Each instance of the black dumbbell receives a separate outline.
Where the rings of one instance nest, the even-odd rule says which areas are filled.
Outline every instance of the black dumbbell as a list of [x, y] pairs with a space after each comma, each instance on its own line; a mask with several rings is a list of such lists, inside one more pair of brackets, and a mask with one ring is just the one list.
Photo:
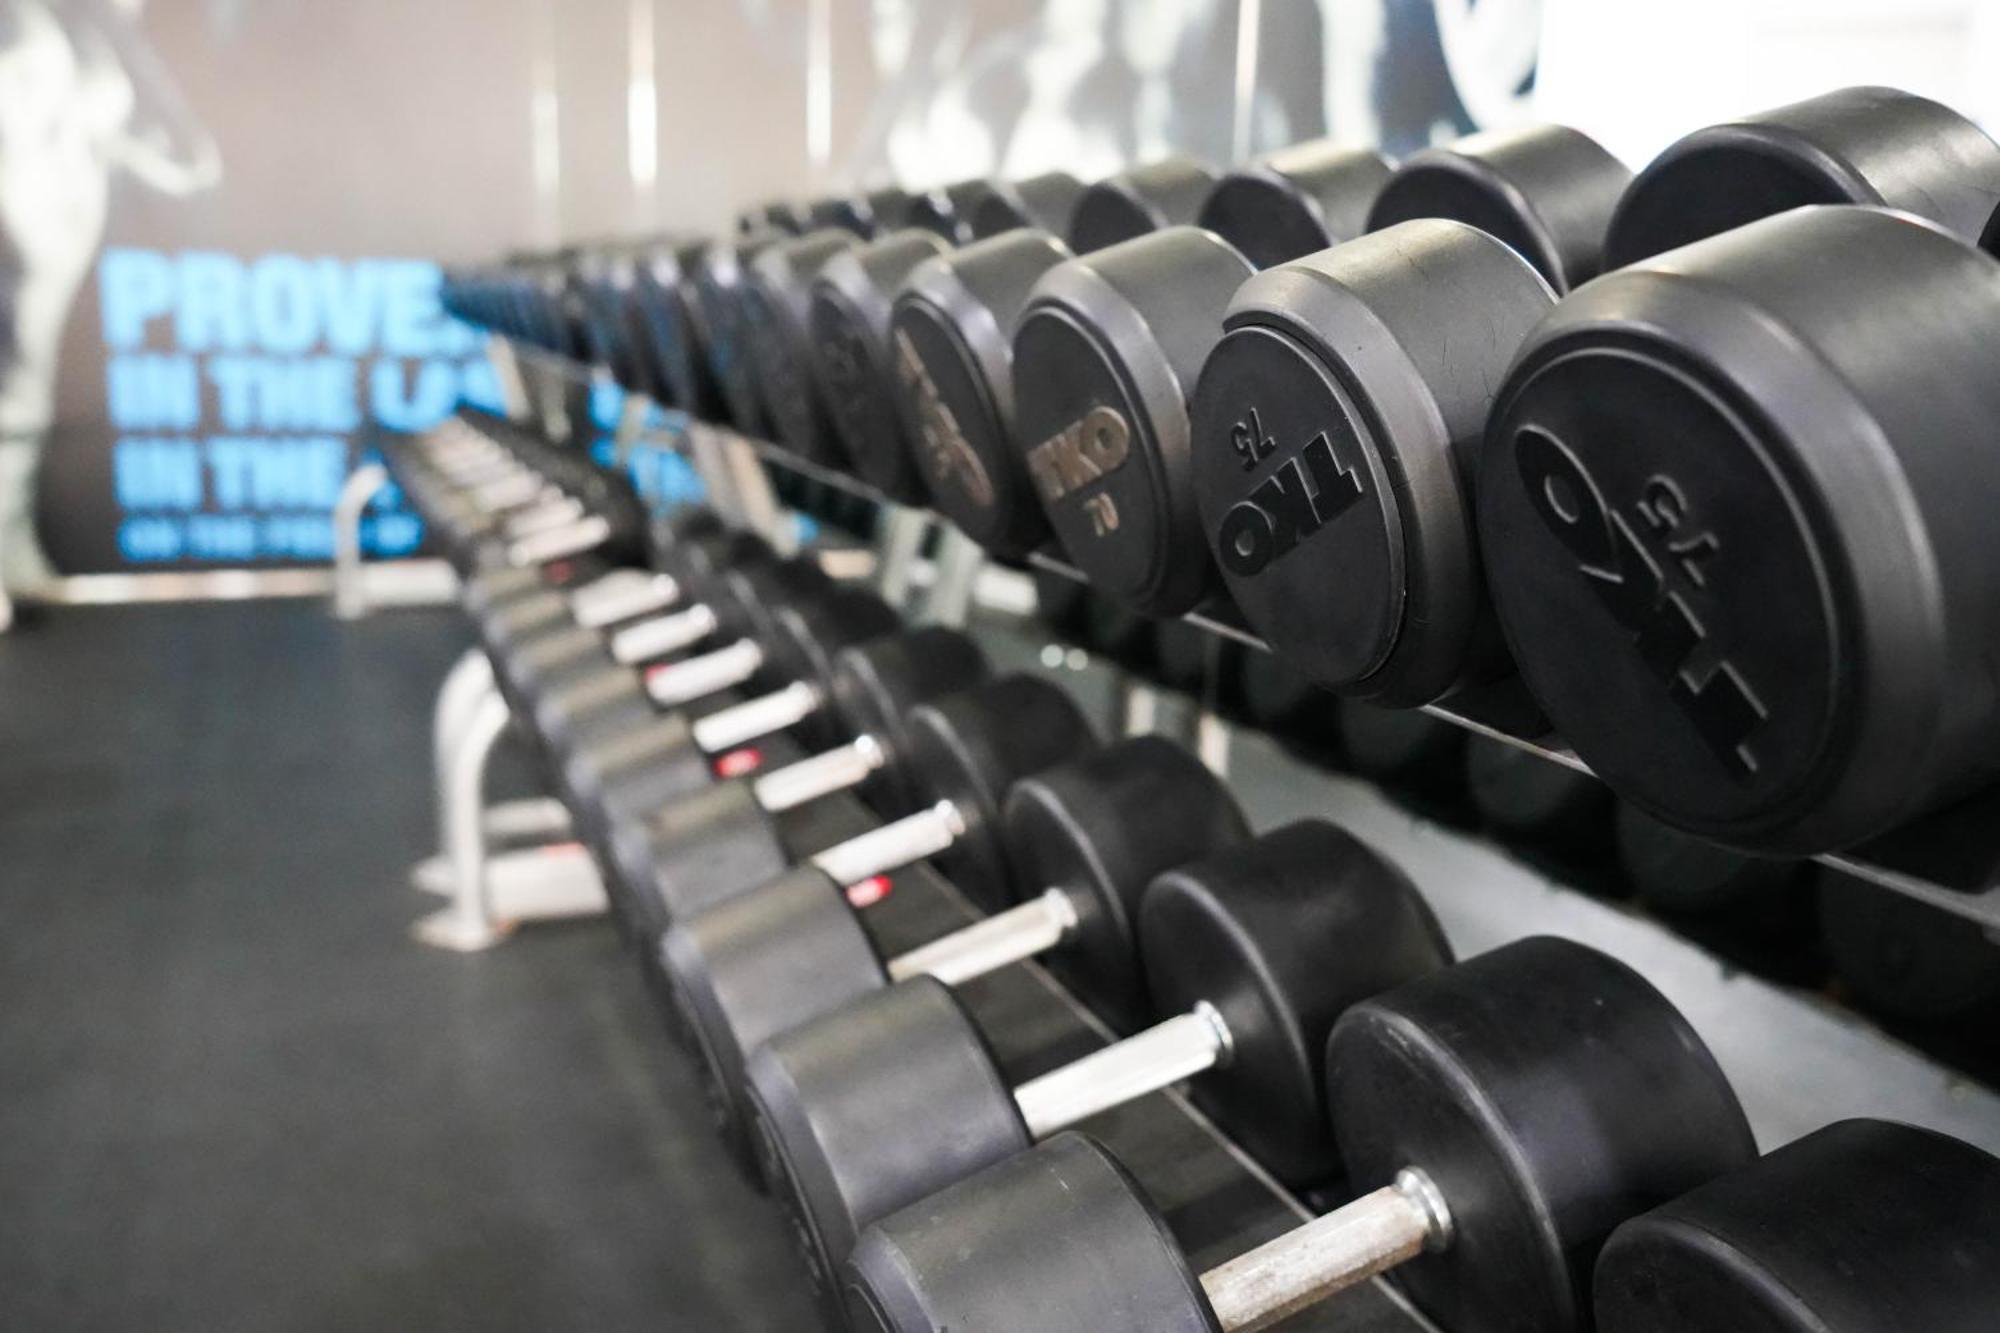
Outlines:
[[2000, 266], [1931, 223], [1870, 208], [1793, 209], [1608, 275], [1562, 301], [1525, 345], [1498, 398], [1480, 464], [1478, 529], [1489, 581], [1524, 680], [1561, 735], [1614, 790], [1666, 823], [1749, 851], [1805, 855], [1856, 842], [1993, 778], [2000, 742], [2000, 699], [1979, 684], [1996, 627], [1989, 525], [1972, 497], [2000, 489], [2000, 457], [1987, 444], [2000, 403], [1990, 350], [2000, 343]]
[[1046, 540], [1048, 527], [1033, 499], [1025, 468], [1011, 440], [1015, 409], [1009, 335], [1028, 292], [1040, 275], [1072, 256], [1067, 245], [1040, 229], [1022, 227], [921, 264], [909, 274], [892, 307], [890, 339], [895, 349], [896, 404], [931, 506], [991, 553], [1009, 559], [1022, 557]]
[[1191, 696], [1206, 708], [1221, 710], [1233, 708], [1238, 698], [1243, 649], [1242, 644], [1185, 620], [1170, 619], [1153, 622], [1151, 653], [1154, 679], [1167, 688]]
[[921, 192], [913, 198], [905, 215], [905, 226], [919, 228], [952, 245], [966, 244], [977, 238], [974, 220], [981, 207], [996, 193], [993, 183], [983, 178], [973, 178]]
[[1572, 1333], [1590, 1328], [1590, 1278], [1597, 1253], [1617, 1224], [1749, 1162], [1756, 1152], [1743, 1112], [1712, 1057], [1675, 1008], [1626, 966], [1574, 943], [1540, 937], [1513, 944], [1358, 1002], [1335, 1023], [1326, 1058], [1326, 1101], [1355, 1201], [1197, 1277], [1137, 1181], [1105, 1150], [1082, 1134], [1065, 1134], [883, 1220], [860, 1240], [847, 1271], [848, 1309], [862, 1327], [907, 1331], [982, 1328], [1087, 1328], [1099, 1333], [1260, 1329], [1391, 1268], [1404, 1294], [1443, 1330]]
[[1074, 577], [1037, 567], [1032, 572], [1036, 603], [1035, 619], [1058, 640], [1075, 643], [1082, 642], [1088, 592], [1087, 586]]
[[807, 211], [794, 201], [783, 200], [768, 202], [745, 210], [737, 216], [737, 232], [746, 236], [768, 231], [774, 231], [782, 234], [797, 235], [808, 229]]
[[1500, 740], [1474, 732], [1465, 742], [1465, 789], [1486, 825], [1503, 838], [1531, 842], [1578, 858], [1599, 855], [1610, 845], [1615, 797], [1593, 776]]
[[[1006, 902], [1006, 874], [998, 826], [999, 801], [1012, 781], [1084, 752], [1096, 744], [1087, 722], [1065, 692], [1037, 678], [1018, 674], [1003, 676], [909, 710], [898, 727], [866, 734], [839, 751], [748, 782], [718, 783], [628, 825], [617, 837], [631, 844], [618, 854], [669, 920], [683, 918], [789, 873], [826, 885], [835, 893], [925, 858], [936, 858], [947, 877], [984, 906]], [[872, 831], [813, 853], [797, 864], [773, 810], [838, 789], [840, 780], [860, 781], [875, 772], [893, 772], [898, 791], [914, 795], [921, 808]], [[829, 779], [828, 766], [842, 770]]]
[[1077, 202], [1086, 188], [1076, 177], [1058, 170], [1015, 181], [995, 180], [987, 194], [977, 202], [972, 214], [972, 239], [985, 239], [1020, 228], [1036, 228], [1056, 236], [1067, 235]]
[[1678, 917], [1731, 915], [1745, 910], [1754, 918], [1797, 888], [1804, 862], [1751, 856], [1671, 828], [1627, 802], [1620, 801], [1614, 821], [1618, 862], [1639, 901], [1664, 915]]
[[988, 196], [981, 240], [912, 269], [893, 306], [890, 336], [896, 348], [897, 401], [931, 505], [984, 548], [1003, 559], [1018, 559], [1048, 541], [1049, 531], [1014, 439], [1016, 407], [1011, 337], [1030, 291], [1043, 274], [1080, 252], [1154, 227], [1189, 221], [1213, 180], [1204, 168], [1184, 159], [1171, 159], [1077, 191], [1067, 176], [1023, 182], [1013, 196], [1020, 208], [1009, 207], [1005, 191]]
[[1415, 705], [1507, 672], [1509, 665], [1484, 592], [1470, 521], [1473, 495], [1468, 479], [1494, 391], [1518, 347], [1554, 302], [1546, 281], [1512, 248], [1462, 221], [1430, 218], [1400, 224], [1253, 276], [1233, 294], [1193, 396], [1190, 489], [1204, 541], [1178, 541], [1185, 567], [1212, 555], [1233, 600], [1272, 648], [1329, 689], [1395, 706]]
[[[1331, 824], [1304, 821], [1167, 872], [1153, 881], [1140, 906], [1138, 929], [1149, 991], [1164, 1023], [1010, 1090], [976, 1025], [947, 986], [915, 977], [773, 1039], [749, 1059], [745, 1092], [755, 1117], [768, 1181], [790, 1209], [824, 1293], [862, 1230], [878, 1219], [1057, 1131], [1151, 1091], [1194, 1077], [1194, 1095], [1266, 1167], [1291, 1184], [1321, 1180], [1335, 1170], [1335, 1149], [1325, 1133], [1320, 1053], [1333, 1024], [1351, 1004], [1448, 963], [1450, 954], [1428, 908], [1402, 875], [1370, 850]], [[1086, 1319], [1055, 1323], [970, 1321], [960, 1327], [1100, 1327]]]
[[1526, 259], [1556, 291], [1565, 292], [1595, 277], [1605, 266], [1606, 231], [1621, 197], [1633, 179], [1629, 169], [1588, 136], [1566, 126], [1543, 124], [1477, 134], [1415, 154], [1401, 163], [1370, 209], [1368, 231], [1378, 231], [1414, 219], [1447, 218], [1467, 223], [1499, 239]]
[[637, 258], [635, 278], [639, 294], [639, 309], [648, 329], [667, 403], [699, 420], [715, 420], [725, 409], [710, 363], [708, 316], [702, 306], [696, 278], [703, 257], [718, 241], [692, 241], [656, 244]]
[[1663, 252], [1796, 207], [1815, 204], [1883, 205], [1915, 213], [1972, 242], [1980, 240], [2000, 192], [2000, 147], [1974, 122], [1934, 101], [1890, 88], [1853, 86], [1696, 131], [1668, 147], [1633, 182], [1618, 205], [1605, 246], [1610, 266], [1623, 267]]
[[1351, 772], [1388, 786], [1435, 796], [1449, 796], [1457, 792], [1464, 773], [1463, 751], [1467, 734], [1462, 728], [1420, 711], [1384, 708], [1350, 699], [1340, 701], [1337, 717], [1341, 760]]
[[1279, 745], [1315, 763], [1328, 763], [1338, 756], [1341, 744], [1339, 720], [1345, 701], [1316, 685], [1277, 654], [1266, 651], [1250, 651], [1242, 654], [1238, 690], [1240, 714], [1250, 725], [1270, 735]]
[[696, 266], [695, 288], [709, 336], [707, 347], [708, 362], [728, 423], [743, 433], [754, 436], [766, 433], [768, 423], [743, 308], [749, 266], [765, 253], [786, 242], [787, 233], [768, 229], [750, 233], [733, 242], [719, 241], [704, 250]]
[[769, 1039], [900, 981], [922, 976], [953, 986], [1038, 954], [1114, 1027], [1136, 1027], [1145, 1008], [1145, 985], [1132, 931], [1141, 893], [1157, 874], [1249, 837], [1248, 825], [1224, 785], [1188, 752], [1158, 737], [1140, 736], [1019, 780], [1004, 796], [1003, 855], [1017, 905], [899, 957], [884, 959], [862, 928], [855, 909], [820, 876], [789, 875], [672, 925], [662, 946], [666, 969], [704, 1062], [718, 1117], [732, 1143], [743, 1149], [740, 1094], [746, 1059]]
[[890, 332], [891, 305], [897, 291], [917, 264], [945, 252], [951, 244], [935, 231], [913, 226], [830, 257], [811, 282], [808, 323], [815, 352], [814, 362], [829, 416], [851, 471], [891, 499], [906, 504], [920, 503], [926, 494], [894, 395], [895, 364], [899, 351]]
[[2000, 945], [1979, 923], [1841, 871], [1823, 866], [1816, 875], [1820, 936], [1833, 972], [1861, 1007], [1891, 1019], [1927, 1023], [1943, 1023], [1992, 1012], [2000, 998]]
[[1087, 253], [1165, 228], [1192, 223], [1217, 180], [1213, 170], [1191, 157], [1170, 156], [1129, 169], [1084, 188], [1072, 206], [1066, 237], [1077, 253]]
[[1376, 151], [1318, 139], [1269, 153], [1224, 174], [1204, 199], [1195, 223], [1231, 241], [1255, 268], [1270, 267], [1357, 237], [1367, 230], [1368, 211], [1391, 176], [1391, 165]]
[[1021, 309], [1013, 337], [1014, 439], [1048, 525], [1068, 555], [1100, 592], [1147, 615], [1179, 615], [1213, 592], [1214, 582], [1195, 510], [1186, 399], [1220, 330], [1216, 315], [1253, 270], [1238, 250], [1211, 232], [1180, 225], [1055, 264], [1038, 278]]
[[800, 234], [815, 229], [840, 229], [866, 240], [907, 225], [913, 202], [912, 196], [900, 187], [891, 186], [854, 195], [834, 196], [816, 201], [808, 206], [807, 225], [799, 230]]
[[2000, 1160], [1969, 1144], [1927, 1129], [1875, 1120], [1848, 1120], [1824, 1128], [1618, 1227], [1598, 1259], [1593, 1286], [1597, 1326], [1604, 1333], [1679, 1333], [1698, 1328], [1759, 1333], [1978, 1333], [1994, 1326], [2000, 1293]]
[[744, 325], [766, 416], [777, 444], [809, 462], [830, 466], [845, 464], [814, 368], [810, 304], [813, 279], [831, 258], [861, 243], [854, 232], [840, 228], [822, 228], [762, 251], [751, 263], [741, 299]]

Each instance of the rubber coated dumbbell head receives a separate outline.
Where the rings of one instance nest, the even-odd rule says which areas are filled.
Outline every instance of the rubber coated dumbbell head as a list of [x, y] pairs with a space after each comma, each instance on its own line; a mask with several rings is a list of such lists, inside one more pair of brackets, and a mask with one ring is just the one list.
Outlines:
[[2000, 491], [2000, 458], [1988, 445], [2000, 403], [1990, 350], [2000, 343], [2000, 267], [1970, 246], [1910, 216], [1858, 208], [1806, 208], [1763, 220], [1612, 274], [1563, 301], [1530, 339], [1498, 397], [1479, 474], [1481, 540], [1492, 590], [1525, 680], [1559, 732], [1613, 789], [1671, 825], [1746, 849], [1805, 855], [1858, 841], [1991, 776], [2000, 712], [1978, 681], [1996, 632], [1989, 525], [1974, 496]]
[[1165, 687], [1191, 696], [1210, 709], [1234, 709], [1238, 703], [1244, 644], [1189, 621], [1168, 619], [1154, 622], [1153, 646], [1154, 678]]
[[1632, 176], [1624, 165], [1586, 135], [1562, 125], [1539, 125], [1518, 129], [1483, 133], [1419, 152], [1401, 163], [1371, 209], [1367, 230], [1376, 231], [1416, 218], [1449, 218], [1478, 228], [1516, 250], [1560, 293], [1594, 278], [1604, 267], [1603, 242], [1613, 211]]
[[825, 229], [843, 230], [865, 241], [906, 224], [913, 200], [908, 192], [896, 187], [888, 187], [859, 195], [834, 197], [817, 201], [810, 206], [808, 226], [796, 230]]
[[980, 177], [924, 191], [913, 198], [906, 215], [905, 226], [920, 228], [953, 245], [964, 244], [978, 238], [972, 221], [978, 210], [995, 192], [993, 184]]
[[1009, 1091], [977, 1027], [947, 988], [931, 978], [915, 977], [774, 1039], [749, 1060], [746, 1089], [772, 1189], [789, 1206], [815, 1272], [826, 1281], [867, 1225], [1067, 1125], [1194, 1073], [1210, 1108], [1229, 1117], [1227, 1129], [1291, 1183], [1322, 1177], [1335, 1161], [1325, 1130], [1318, 1057], [1332, 1022], [1353, 1001], [1449, 961], [1434, 921], [1403, 878], [1350, 836], [1326, 824], [1302, 822], [1156, 878], [1141, 908], [1141, 946], [1157, 1002], [1174, 1006], [1174, 1016], [1154, 1029]]
[[1098, 1143], [1081, 1133], [1063, 1133], [1026, 1153], [1016, 1154], [886, 1218], [863, 1233], [841, 1275], [840, 1294], [848, 1323], [861, 1333], [935, 1333], [963, 1329], [1088, 1329], [1096, 1333], [1222, 1333], [1168, 1225], [1124, 1167]]
[[[904, 725], [910, 709], [923, 703], [939, 700], [976, 686], [989, 674], [985, 654], [971, 638], [947, 627], [932, 625], [846, 647], [834, 656], [827, 682], [833, 717], [846, 735], [884, 738], [891, 757], [906, 748]], [[887, 762], [864, 790], [873, 808], [898, 813], [915, 807], [923, 799], [899, 763]]]
[[1609, 844], [1615, 799], [1601, 782], [1590, 775], [1498, 739], [1475, 733], [1466, 738], [1465, 788], [1484, 822], [1502, 838], [1533, 841], [1576, 858], [1602, 851]]
[[1077, 253], [1087, 253], [1168, 227], [1192, 223], [1216, 180], [1211, 168], [1186, 156], [1171, 156], [1130, 169], [1085, 188], [1073, 206], [1066, 238]]
[[1409, 1169], [1421, 1171], [1449, 1215], [1448, 1228], [1428, 1252], [1397, 1269], [1397, 1281], [1424, 1312], [1446, 1328], [1484, 1327], [1550, 1333], [1589, 1328], [1589, 1275], [1599, 1247], [1618, 1223], [1752, 1160], [1756, 1151], [1741, 1108], [1713, 1058], [1676, 1009], [1635, 972], [1611, 958], [1567, 941], [1535, 937], [1502, 948], [1356, 1005], [1336, 1024], [1327, 1051], [1328, 1099], [1349, 1181], [1358, 1192], [1388, 1186]]
[[1971, 1333], [1991, 1327], [2000, 1302], [2000, 1161], [1977, 1148], [1930, 1130], [1875, 1120], [1850, 1120], [1833, 1124], [1619, 1227], [1599, 1258], [1594, 1283], [1598, 1327], [1605, 1333], [1677, 1333], [1695, 1327], [1735, 1333]]
[[1070, 260], [1044, 273], [1030, 294], [1014, 336], [1015, 381], [1033, 390], [1019, 396], [1015, 435], [1045, 515], [1069, 556], [1101, 592], [1146, 615], [1187, 612], [1214, 589], [1214, 575], [1196, 513], [1187, 400], [1203, 363], [1221, 333], [1215, 316], [1252, 271], [1244, 256], [1212, 233], [1191, 227], [1174, 227]]
[[1936, 102], [1891, 88], [1853, 86], [1696, 131], [1668, 147], [1633, 182], [1618, 205], [1606, 242], [1607, 264], [1622, 267], [1758, 219], [1811, 204], [1881, 205], [1911, 211], [1972, 242], [1980, 239], [2000, 192], [2000, 147], [1974, 122]]
[[1072, 256], [1066, 245], [1044, 232], [1022, 228], [927, 261], [913, 269], [893, 305], [890, 328], [891, 363], [897, 384], [896, 403], [931, 505], [985, 549], [1003, 558], [1020, 558], [1047, 539], [1048, 529], [1013, 438], [1015, 407], [1011, 333], [1032, 287], [1043, 274]]
[[1059, 170], [1012, 182], [994, 182], [991, 191], [973, 210], [972, 227], [975, 239], [984, 239], [1020, 228], [1035, 228], [1056, 236], [1067, 234], [1076, 205], [1085, 188], [1080, 180]]
[[807, 461], [833, 466], [840, 462], [838, 447], [816, 376], [809, 316], [811, 282], [830, 258], [860, 243], [853, 232], [835, 228], [823, 228], [760, 253], [751, 264], [743, 299], [745, 324], [766, 414], [778, 444]]
[[1368, 212], [1392, 172], [1388, 162], [1376, 151], [1319, 140], [1272, 152], [1224, 174], [1204, 201], [1196, 222], [1234, 244], [1256, 268], [1267, 268], [1358, 237], [1367, 229]]
[[[909, 976], [932, 976], [952, 985], [1029, 956], [1069, 957], [1079, 972], [1100, 961], [1111, 970], [1090, 993], [1116, 1019], [1135, 1023], [1144, 999], [1131, 925], [1132, 904], [1155, 873], [1175, 863], [1248, 836], [1247, 827], [1223, 785], [1188, 753], [1157, 737], [1140, 737], [1058, 766], [1043, 777], [1016, 784], [1008, 804], [1009, 849], [1029, 903], [893, 959], [883, 959], [859, 923], [856, 911], [825, 875], [800, 870], [675, 925], [664, 940], [663, 957], [712, 1083], [712, 1103], [730, 1133], [746, 1056], [771, 1039]], [[1045, 852], [1021, 841], [1021, 835], [1059, 838], [1062, 847]], [[1023, 819], [1016, 798], [1031, 783], [1030, 813]]]
[[1250, 277], [1228, 298], [1222, 337], [1204, 363], [1192, 402], [1192, 486], [1207, 544], [1235, 603], [1275, 651], [1329, 689], [1395, 706], [1416, 706], [1510, 669], [1485, 593], [1471, 526], [1471, 476], [1494, 392], [1517, 350], [1554, 301], [1546, 282], [1512, 248], [1464, 222], [1429, 218], [1406, 222]]
[[1042, 957], [1043, 964], [1117, 1030], [1138, 1028], [1148, 1011], [1148, 990], [1137, 946], [1139, 905], [1148, 885], [1161, 873], [1248, 839], [1249, 825], [1224, 784], [1186, 749], [1156, 736], [1136, 738], [1017, 782], [1005, 798], [1005, 838], [1018, 894], [1026, 899], [1058, 891], [1075, 919], [1061, 943]]
[[746, 434], [762, 435], [767, 428], [761, 387], [746, 325], [743, 301], [748, 266], [760, 255], [784, 243], [788, 238], [785, 232], [765, 230], [748, 234], [733, 245], [720, 242], [705, 250], [696, 268], [696, 290], [709, 332], [708, 359], [729, 423]]
[[1339, 717], [1344, 701], [1315, 684], [1278, 654], [1265, 651], [1247, 651], [1242, 658], [1239, 683], [1240, 706], [1243, 717], [1279, 744], [1314, 761], [1324, 762], [1340, 753]]
[[1992, 1013], [2000, 999], [2000, 944], [1977, 922], [1827, 866], [1817, 869], [1818, 927], [1828, 963], [1858, 1006], [1900, 1020], [1927, 1023], [1963, 1021]]
[[932, 231], [908, 228], [832, 256], [812, 282], [809, 320], [819, 381], [833, 425], [854, 473], [892, 499], [905, 504], [921, 503], [927, 494], [895, 400], [895, 362], [890, 330], [892, 301], [913, 268], [947, 250], [950, 244]]
[[788, 235], [800, 235], [810, 227], [806, 209], [795, 201], [772, 201], [746, 210], [737, 217], [738, 234], [750, 235], [766, 231], [773, 231]]
[[698, 419], [713, 420], [725, 410], [709, 359], [710, 332], [707, 314], [702, 305], [696, 277], [702, 258], [718, 241], [659, 244], [646, 251], [638, 263], [638, 281], [646, 295], [643, 303], [668, 403]]
[[[893, 635], [903, 627], [900, 614], [872, 590], [856, 587], [838, 587], [828, 596], [768, 604], [759, 610], [770, 622], [764, 639], [765, 665], [759, 675], [772, 686], [795, 682], [823, 682], [832, 680], [836, 655], [850, 646], [867, 643]], [[819, 744], [831, 743], [824, 727], [812, 740]]]
[[1240, 849], [1223, 851], [1165, 874], [1148, 891], [1140, 911], [1140, 948], [1156, 1013], [1183, 1013], [1204, 1002], [1216, 1010], [1229, 1031], [1228, 1064], [1191, 1085], [1193, 1096], [1256, 1158], [1282, 1180], [1298, 1185], [1325, 1178], [1335, 1171], [1334, 1142], [1327, 1134], [1320, 1057], [1328, 1032], [1350, 1005], [1451, 963], [1451, 951], [1429, 906], [1400, 870], [1336, 825], [1309, 820], [1283, 827]]
[[1655, 912], [1670, 915], [1698, 915], [1724, 913], [1771, 903], [1796, 888], [1801, 878], [1802, 862], [1747, 855], [1669, 827], [1629, 803], [1619, 801], [1615, 817], [1615, 838], [1618, 862], [1636, 897]]

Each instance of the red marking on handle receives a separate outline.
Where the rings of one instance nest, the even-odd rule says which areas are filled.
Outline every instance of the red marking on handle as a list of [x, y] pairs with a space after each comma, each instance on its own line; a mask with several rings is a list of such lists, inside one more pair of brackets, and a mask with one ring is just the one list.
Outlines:
[[845, 896], [850, 906], [856, 909], [866, 908], [880, 902], [890, 894], [892, 885], [890, 878], [885, 875], [877, 875], [845, 888]]
[[578, 856], [584, 853], [583, 844], [579, 841], [573, 840], [546, 844], [539, 849], [543, 855], [569, 857]]
[[739, 777], [756, 771], [762, 767], [764, 760], [761, 750], [755, 747], [743, 747], [724, 754], [713, 762], [713, 771], [717, 776], [726, 779]]

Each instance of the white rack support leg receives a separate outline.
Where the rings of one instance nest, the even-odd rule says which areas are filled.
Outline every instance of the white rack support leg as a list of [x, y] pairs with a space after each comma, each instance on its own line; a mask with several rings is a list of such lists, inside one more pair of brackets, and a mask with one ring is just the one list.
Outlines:
[[[508, 876], [528, 872], [528, 868], [540, 863], [529, 860], [529, 852], [543, 852], [572, 836], [573, 824], [569, 811], [558, 798], [545, 796], [524, 798], [494, 803], [485, 810], [482, 823], [488, 843], [531, 844], [488, 857], [488, 890], [497, 905], [504, 897]], [[455, 884], [450, 856], [443, 850], [419, 862], [411, 871], [410, 881], [416, 889], [442, 896], [452, 896]]]
[[448, 672], [439, 690], [433, 714], [432, 733], [432, 756], [439, 838], [439, 856], [448, 857], [450, 835], [448, 783], [453, 760], [470, 719], [482, 699], [493, 693], [495, 685], [491, 662], [483, 650], [474, 648], [467, 651]]
[[914, 569], [931, 524], [929, 516], [922, 510], [899, 505], [886, 507], [882, 520], [882, 530], [878, 539], [878, 592], [889, 604], [900, 609], [908, 608], [912, 594]]
[[497, 690], [487, 690], [470, 713], [445, 772], [443, 813], [446, 845], [453, 872], [452, 904], [416, 922], [412, 932], [421, 943], [462, 952], [490, 949], [510, 932], [514, 922], [496, 918], [487, 897], [483, 797], [488, 761], [510, 718], [506, 703]]
[[355, 469], [342, 486], [333, 510], [334, 613], [338, 619], [356, 619], [368, 613], [369, 599], [361, 548], [361, 523], [368, 505], [390, 481], [388, 470], [380, 464], [371, 464]]
[[487, 854], [488, 811], [484, 807], [485, 777], [492, 752], [510, 719], [504, 698], [489, 684], [459, 726], [441, 790], [445, 845], [450, 867], [450, 905], [417, 921], [412, 932], [421, 943], [461, 952], [482, 951], [502, 941], [521, 922], [603, 914], [608, 906], [603, 884], [583, 847], [568, 843], [518, 852], [491, 862]]
[[974, 589], [985, 560], [983, 549], [955, 527], [945, 526], [941, 534], [936, 561], [936, 575], [925, 603], [926, 616], [932, 622], [953, 627], [964, 627], [972, 607]]

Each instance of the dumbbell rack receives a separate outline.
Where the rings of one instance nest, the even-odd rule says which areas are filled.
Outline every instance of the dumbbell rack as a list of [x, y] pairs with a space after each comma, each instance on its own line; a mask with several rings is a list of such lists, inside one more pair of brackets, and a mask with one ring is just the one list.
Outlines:
[[[1884, 888], [1976, 922], [2000, 941], [2000, 791], [1999, 784], [1884, 835], [1861, 847], [1815, 859]], [[766, 527], [776, 510], [762, 476], [748, 477], [742, 462], [751, 458], [881, 505], [889, 515], [911, 512], [850, 475], [809, 462], [770, 442], [749, 438], [726, 428], [681, 417], [664, 429], [648, 426], [645, 400], [632, 396], [619, 431], [619, 458], [639, 442], [686, 455], [718, 498], [719, 507], [755, 527]], [[1432, 704], [1424, 712], [1583, 773], [1590, 770], [1550, 732], [1532, 733], [1521, 723], [1538, 717], [1512, 681], [1492, 692], [1454, 697], [1450, 706]], [[535, 381], [563, 393], [607, 382], [606, 373], [539, 349], [493, 340], [494, 353], [502, 366], [501, 385], [525, 396], [511, 407], [544, 415]], [[1187, 623], [1261, 651], [1269, 651], [1261, 639], [1233, 621], [1199, 612], [1185, 616]], [[1043, 550], [1029, 557], [1036, 567], [1083, 583], [1082, 573], [1059, 557]], [[970, 572], [959, 562], [951, 563], [968, 584]]]
[[[1199, 1269], [1223, 1262], [1312, 1218], [1317, 1210], [1285, 1188], [1177, 1089], [1119, 1106], [1094, 1118], [1090, 1128], [1144, 1183]], [[1046, 970], [1029, 960], [967, 982], [955, 992], [977, 1020], [1001, 1069], [1017, 1084], [1077, 1059], [1115, 1040], [1117, 1035]], [[709, 502], [720, 512], [787, 545], [794, 538], [760, 465], [771, 462], [878, 504], [883, 498], [851, 478], [788, 456], [769, 444], [695, 422], [661, 431], [648, 425], [652, 405], [630, 398], [615, 438], [621, 464], [637, 446], [668, 448], [685, 456], [710, 490]], [[983, 919], [984, 915], [959, 889], [924, 862], [894, 873], [891, 891], [859, 919], [883, 957], [893, 957]], [[588, 369], [547, 354], [495, 343], [493, 349], [509, 415], [555, 425], [578, 421], [588, 409], [582, 393], [598, 381]], [[1285, 1322], [1299, 1333], [1442, 1333], [1387, 1282], [1377, 1278]], [[879, 823], [852, 795], [836, 795], [784, 812], [785, 840], [796, 845], [832, 846]], [[964, 555], [977, 549], [962, 539], [942, 545], [929, 572], [927, 613], [948, 618], [968, 602], [979, 562]], [[918, 522], [889, 523], [880, 558], [914, 564], [922, 516], [890, 505], [884, 512]], [[913, 572], [877, 567], [890, 582]], [[773, 753], [791, 758], [782, 738]]]

